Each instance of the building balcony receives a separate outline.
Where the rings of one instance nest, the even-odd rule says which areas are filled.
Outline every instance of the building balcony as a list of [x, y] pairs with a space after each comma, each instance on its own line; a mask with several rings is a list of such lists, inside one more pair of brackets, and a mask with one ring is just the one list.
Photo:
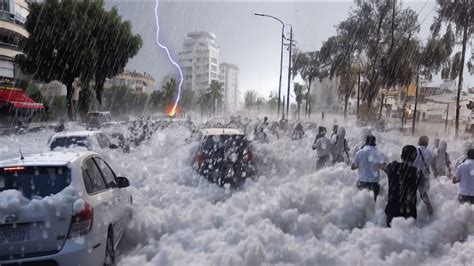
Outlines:
[[14, 15], [8, 12], [2, 11], [0, 11], [0, 34], [10, 34], [16, 35], [19, 37], [27, 38], [29, 37], [29, 33], [28, 32], [24, 27], [23, 22], [19, 21], [20, 20], [15, 19]]
[[6, 43], [4, 43], [0, 42], [0, 57], [5, 57], [9, 58], [13, 60], [15, 59], [16, 55], [21, 54], [22, 54], [22, 51], [18, 46]]

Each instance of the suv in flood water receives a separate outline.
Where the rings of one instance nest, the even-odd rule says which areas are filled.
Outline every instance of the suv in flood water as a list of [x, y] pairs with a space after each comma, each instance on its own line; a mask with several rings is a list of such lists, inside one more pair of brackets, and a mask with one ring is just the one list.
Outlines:
[[256, 171], [253, 161], [253, 155], [250, 149], [250, 143], [242, 132], [236, 129], [218, 128], [211, 128], [202, 130], [202, 139], [196, 155], [194, 165], [198, 172], [212, 182], [216, 183], [221, 186], [229, 184], [233, 187], [238, 186], [245, 182], [245, 179], [254, 175]]

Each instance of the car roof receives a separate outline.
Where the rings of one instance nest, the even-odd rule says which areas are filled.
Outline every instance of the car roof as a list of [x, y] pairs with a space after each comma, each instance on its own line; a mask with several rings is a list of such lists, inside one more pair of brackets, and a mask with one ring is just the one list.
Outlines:
[[110, 114], [110, 111], [89, 111], [88, 114]]
[[244, 135], [244, 133], [238, 129], [230, 128], [207, 128], [202, 130], [203, 135]]
[[52, 136], [52, 138], [67, 137], [86, 137], [94, 135], [100, 133], [100, 131], [75, 131], [71, 132], [63, 132], [57, 133]]
[[22, 159], [20, 158], [20, 154], [17, 158], [5, 160], [0, 161], [0, 167], [17, 166], [63, 166], [76, 161], [84, 157], [92, 155], [97, 155], [96, 153], [88, 151], [79, 152], [75, 151], [75, 152], [60, 151], [58, 152], [51, 152], [35, 154], [31, 154], [27, 155]]

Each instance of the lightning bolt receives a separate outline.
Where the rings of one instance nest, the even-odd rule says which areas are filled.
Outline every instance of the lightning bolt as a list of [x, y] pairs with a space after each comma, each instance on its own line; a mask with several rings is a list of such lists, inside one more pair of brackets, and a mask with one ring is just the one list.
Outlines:
[[176, 98], [172, 109], [170, 113], [170, 114], [175, 115], [177, 106], [180, 99], [181, 89], [183, 81], [183, 73], [181, 68], [178, 63], [174, 60], [170, 54], [168, 47], [160, 42], [159, 37], [160, 28], [159, 23], [158, 9], [159, 5], [159, 0], [156, 0], [156, 3], [154, 11], [157, 30], [156, 31], [156, 42], [159, 47], [165, 51], [167, 55], [169, 60], [178, 70], [180, 75], [180, 79], [178, 87], [178, 94]]

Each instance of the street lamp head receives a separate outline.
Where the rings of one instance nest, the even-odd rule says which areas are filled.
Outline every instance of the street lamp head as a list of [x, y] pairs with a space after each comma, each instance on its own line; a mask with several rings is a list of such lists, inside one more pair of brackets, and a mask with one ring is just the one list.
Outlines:
[[254, 15], [259, 16], [266, 16], [264, 14], [260, 13], [254, 13]]

